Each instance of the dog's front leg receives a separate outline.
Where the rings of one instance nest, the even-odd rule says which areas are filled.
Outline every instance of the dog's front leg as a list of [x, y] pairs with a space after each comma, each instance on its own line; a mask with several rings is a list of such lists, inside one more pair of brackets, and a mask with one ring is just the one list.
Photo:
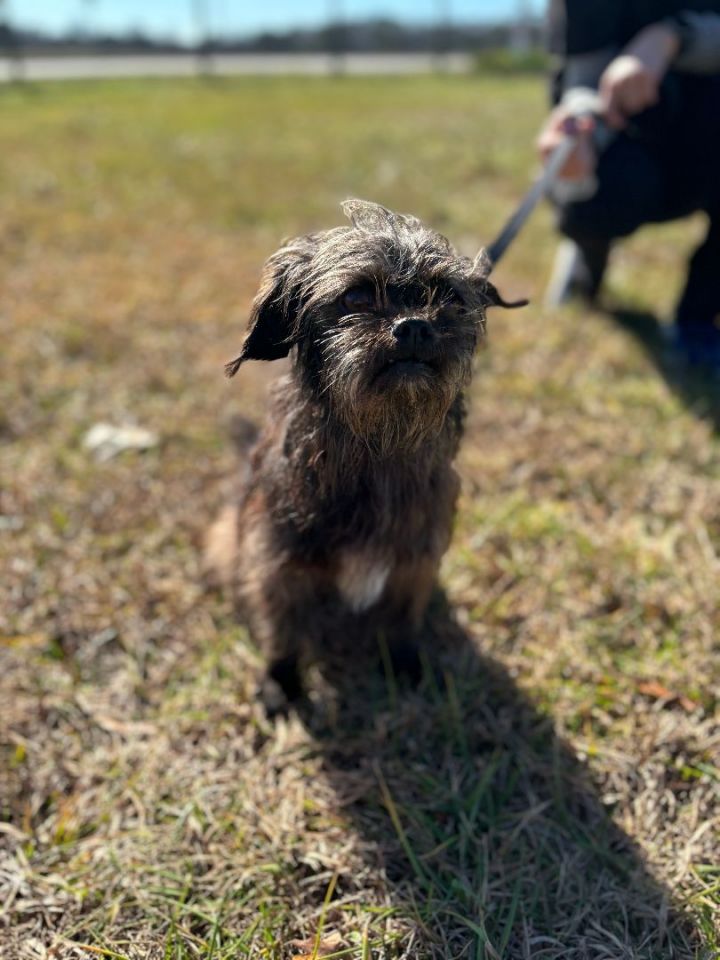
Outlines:
[[419, 645], [427, 609], [437, 576], [438, 563], [433, 557], [423, 556], [396, 567], [389, 578], [384, 598], [381, 629], [389, 654], [394, 673], [408, 677], [413, 683], [418, 683], [422, 675], [422, 665]]
[[310, 574], [295, 567], [284, 566], [271, 576], [259, 583], [247, 600], [251, 633], [266, 659], [266, 669], [260, 685], [260, 697], [269, 715], [273, 715], [286, 711], [289, 705], [303, 696], [302, 664], [305, 655], [315, 645], [322, 602], [320, 586]]

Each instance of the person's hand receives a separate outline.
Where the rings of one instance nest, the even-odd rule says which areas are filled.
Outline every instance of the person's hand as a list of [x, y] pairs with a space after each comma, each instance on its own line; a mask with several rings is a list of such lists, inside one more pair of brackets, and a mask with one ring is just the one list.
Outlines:
[[561, 104], [552, 111], [537, 139], [537, 147], [543, 162], [547, 161], [561, 142], [570, 134], [577, 136], [578, 143], [560, 173], [560, 179], [576, 181], [586, 180], [596, 172], [597, 156], [592, 137], [595, 124], [591, 117], [575, 118], [569, 108]]
[[659, 98], [661, 82], [680, 48], [680, 39], [672, 28], [663, 24], [655, 24], [640, 32], [624, 51], [608, 65], [600, 80], [599, 89], [604, 121], [613, 129], [621, 130], [627, 126], [628, 119], [656, 104]]

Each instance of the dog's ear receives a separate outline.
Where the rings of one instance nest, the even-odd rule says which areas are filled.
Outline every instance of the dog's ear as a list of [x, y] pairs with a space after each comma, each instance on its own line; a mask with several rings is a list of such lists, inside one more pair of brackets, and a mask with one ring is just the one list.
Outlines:
[[492, 262], [484, 249], [478, 253], [473, 264], [472, 276], [487, 307], [499, 306], [508, 309], [520, 308], [528, 305], [529, 300], [523, 299], [509, 302], [505, 300], [494, 285], [487, 279], [492, 267]]
[[529, 300], [524, 298], [514, 301], [506, 301], [491, 282], [486, 279], [482, 281], [481, 293], [484, 299], [486, 307], [499, 306], [508, 309], [514, 309], [524, 307], [529, 304]]
[[269, 258], [264, 267], [260, 287], [252, 305], [248, 332], [239, 355], [224, 366], [227, 377], [233, 377], [246, 360], [276, 360], [287, 356], [298, 338], [295, 322], [300, 304], [300, 285], [304, 266], [309, 261], [314, 245], [312, 238], [308, 237], [289, 243]]

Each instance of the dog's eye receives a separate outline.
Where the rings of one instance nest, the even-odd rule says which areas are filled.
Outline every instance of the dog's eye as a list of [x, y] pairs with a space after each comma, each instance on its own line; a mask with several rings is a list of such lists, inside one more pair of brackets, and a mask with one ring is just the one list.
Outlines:
[[421, 309], [427, 305], [429, 297], [429, 292], [427, 286], [418, 282], [412, 282], [402, 285], [388, 284], [386, 289], [389, 301], [395, 306], [410, 309]]
[[376, 297], [374, 289], [369, 286], [357, 286], [346, 291], [342, 298], [342, 307], [350, 313], [362, 313], [373, 312], [376, 308]]
[[461, 309], [465, 307], [465, 303], [461, 295], [451, 285], [443, 285], [437, 292], [439, 303], [445, 307], [451, 307]]

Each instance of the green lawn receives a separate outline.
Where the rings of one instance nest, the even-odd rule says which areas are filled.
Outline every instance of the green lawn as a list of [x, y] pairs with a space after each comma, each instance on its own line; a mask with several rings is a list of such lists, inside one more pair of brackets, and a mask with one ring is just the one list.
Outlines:
[[[720, 950], [720, 611], [720, 454], [717, 389], [664, 377], [653, 315], [668, 316], [682, 278], [683, 261], [703, 226], [699, 220], [644, 232], [616, 252], [610, 298], [626, 308], [620, 323], [609, 314], [542, 308], [542, 292], [555, 249], [548, 211], [539, 211], [496, 275], [503, 293], [534, 300], [527, 310], [490, 316], [490, 348], [480, 355], [461, 467], [464, 495], [442, 581], [457, 624], [452, 627], [439, 601], [433, 616], [446, 691], [429, 679], [414, 693], [352, 672], [336, 691], [317, 680], [309, 710], [271, 726], [252, 698], [260, 661], [225, 599], [202, 588], [198, 544], [237, 467], [225, 425], [234, 412], [261, 419], [273, 367], [249, 366], [229, 385], [222, 363], [236, 354], [261, 264], [283, 236], [339, 223], [339, 200], [356, 194], [421, 216], [470, 254], [492, 238], [529, 183], [546, 93], [536, 80], [457, 77], [149, 81], [0, 88], [0, 956], [7, 960], [347, 957], [359, 960], [715, 960]], [[81, 444], [86, 430], [99, 421], [139, 423], [160, 435], [157, 448], [98, 463]]]

